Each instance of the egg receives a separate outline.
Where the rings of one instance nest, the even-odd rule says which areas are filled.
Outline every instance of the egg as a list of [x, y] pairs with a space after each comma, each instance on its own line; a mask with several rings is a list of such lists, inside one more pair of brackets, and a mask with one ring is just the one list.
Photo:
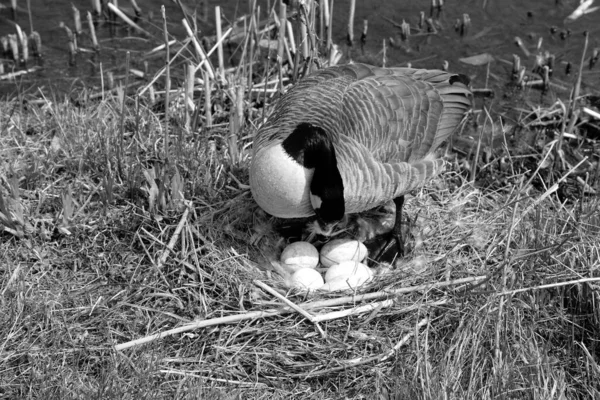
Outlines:
[[314, 290], [318, 289], [322, 287], [324, 283], [323, 278], [319, 272], [312, 268], [302, 268], [293, 273], [290, 279], [289, 284], [291, 287], [302, 290]]
[[356, 276], [358, 280], [366, 281], [372, 279], [373, 275], [372, 271], [369, 267], [364, 264], [360, 263], [356, 261], [344, 261], [340, 263], [332, 266], [330, 266], [325, 275], [325, 281], [328, 282], [340, 277], [347, 277]]
[[292, 271], [296, 271], [305, 268], [316, 268], [319, 261], [319, 254], [316, 248], [311, 243], [300, 241], [299, 242], [295, 242], [287, 246], [283, 251], [281, 255], [281, 263], [286, 267]]
[[320, 258], [321, 262], [324, 267], [329, 267], [344, 261], [348, 261], [351, 260], [361, 262], [367, 257], [368, 252], [366, 246], [362, 243], [356, 240], [348, 239], [334, 239], [323, 246], [320, 253]]
[[352, 275], [338, 276], [333, 279], [328, 280], [325, 284], [320, 287], [320, 290], [330, 291], [328, 292], [347, 290], [352, 290], [358, 288], [371, 279], [363, 275], [359, 274], [350, 274]]

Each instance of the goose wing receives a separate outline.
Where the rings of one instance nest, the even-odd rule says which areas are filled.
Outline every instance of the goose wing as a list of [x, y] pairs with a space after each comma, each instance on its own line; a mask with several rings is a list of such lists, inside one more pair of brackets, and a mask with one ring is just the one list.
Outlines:
[[343, 156], [338, 159], [339, 167], [343, 177], [347, 212], [356, 212], [366, 210], [388, 201], [420, 186], [443, 170], [444, 162], [435, 156], [434, 152], [454, 131], [471, 105], [469, 97], [470, 92], [459, 76], [445, 72], [399, 68], [384, 69], [361, 64], [341, 66], [338, 74], [353, 77], [352, 83], [347, 86], [343, 96], [337, 146]]
[[356, 140], [370, 150], [375, 158], [383, 162], [392, 162], [397, 161], [414, 162], [424, 158], [452, 134], [471, 105], [469, 97], [470, 91], [456, 74], [433, 70], [420, 70], [405, 68], [380, 68], [362, 64], [351, 64], [340, 68], [340, 75], [353, 75], [355, 80], [347, 88], [344, 94], [341, 125], [342, 133]]

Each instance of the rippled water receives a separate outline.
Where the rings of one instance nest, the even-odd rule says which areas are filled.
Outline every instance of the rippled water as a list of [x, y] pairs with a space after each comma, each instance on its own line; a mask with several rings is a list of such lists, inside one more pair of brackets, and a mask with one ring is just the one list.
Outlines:
[[[471, 75], [475, 86], [491, 85], [501, 87], [508, 78], [511, 66], [507, 63], [514, 53], [522, 57], [524, 66], [533, 65], [533, 55], [527, 59], [513, 41], [518, 35], [532, 54], [541, 40], [542, 48], [556, 55], [556, 70], [553, 79], [565, 87], [571, 87], [575, 74], [566, 75], [565, 68], [568, 62], [578, 66], [582, 51], [584, 30], [590, 31], [590, 55], [592, 48], [600, 46], [600, 12], [591, 13], [570, 24], [565, 24], [564, 20], [579, 4], [579, 0], [529, 0], [525, 1], [513, 0], [446, 0], [440, 20], [442, 29], [435, 35], [414, 35], [406, 42], [400, 41], [400, 29], [396, 26], [405, 20], [416, 26], [420, 10], [429, 15], [431, 1], [356, 0], [355, 37], [358, 43], [364, 19], [368, 20], [368, 33], [364, 50], [357, 43], [350, 53], [353, 60], [380, 63], [383, 40], [387, 42], [387, 66], [404, 65], [409, 62], [416, 67], [440, 68], [445, 60], [452, 70]], [[70, 66], [66, 33], [58, 26], [62, 20], [73, 29], [72, 3], [81, 11], [85, 31], [87, 27], [85, 16], [92, 6], [91, 0], [31, 0], [33, 26], [42, 36], [44, 48], [43, 68], [38, 72], [14, 81], [0, 81], [0, 95], [13, 94], [18, 90], [31, 91], [39, 87], [54, 87], [67, 91], [85, 82], [98, 85], [98, 65], [89, 53], [78, 54], [75, 66]], [[160, 4], [166, 3], [170, 31], [179, 39], [186, 37], [181, 25], [182, 13], [172, 1], [137, 0], [144, 14], [143, 27], [157, 34], [156, 40], [148, 41], [125, 28], [119, 28], [116, 33], [117, 39], [112, 39], [107, 24], [98, 28], [102, 49], [100, 59], [103, 69], [123, 73], [124, 50], [131, 50], [133, 67], [143, 69], [140, 54], [161, 42], [155, 24], [160, 26]], [[248, 2], [241, 0], [209, 1], [206, 8], [199, 2], [183, 1], [191, 10], [198, 4], [200, 15], [208, 9], [208, 17], [198, 25], [203, 33], [212, 34], [214, 29], [214, 5], [222, 5], [225, 18], [232, 20], [248, 11]], [[336, 0], [334, 4], [333, 42], [345, 45], [346, 39], [349, 0]], [[485, 67], [477, 67], [459, 63], [458, 58], [479, 54], [486, 51], [497, 59], [491, 64], [489, 76]], [[584, 88], [598, 88], [600, 81], [600, 65], [584, 73]], [[453, 28], [457, 18], [461, 18], [465, 12], [469, 14], [472, 25], [467, 35], [462, 38]], [[0, 36], [15, 32], [15, 27], [9, 22], [11, 13], [5, 8], [0, 11]], [[26, 1], [20, 0], [17, 22], [26, 31], [30, 30]], [[266, 9], [274, 2], [259, 0], [262, 17], [266, 18]], [[81, 39], [81, 47], [90, 47], [88, 38]], [[121, 7], [129, 7], [129, 1], [120, 0]], [[391, 37], [396, 46], [389, 46]], [[3, 4], [7, 8], [9, 1], [5, 0]], [[552, 35], [552, 27], [557, 29]]]

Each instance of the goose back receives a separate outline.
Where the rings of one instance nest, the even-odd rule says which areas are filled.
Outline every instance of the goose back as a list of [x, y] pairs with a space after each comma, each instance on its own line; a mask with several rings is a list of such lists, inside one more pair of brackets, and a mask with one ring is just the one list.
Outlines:
[[[283, 96], [254, 139], [254, 157], [260, 158], [261, 149], [279, 145], [301, 124], [309, 124], [323, 129], [336, 151], [338, 168], [342, 177], [346, 213], [352, 213], [367, 210], [401, 195], [423, 184], [442, 170], [445, 162], [435, 157], [434, 152], [454, 131], [471, 105], [469, 90], [458, 75], [442, 71], [401, 68], [382, 68], [361, 64], [350, 64], [320, 70], [301, 80]], [[306, 195], [299, 204], [292, 206], [299, 209], [289, 211], [289, 217], [313, 215], [311, 206]], [[257, 180], [255, 168], [251, 167], [251, 186], [256, 186]], [[263, 195], [253, 188], [255, 198]], [[267, 203], [263, 197], [261, 206]]]

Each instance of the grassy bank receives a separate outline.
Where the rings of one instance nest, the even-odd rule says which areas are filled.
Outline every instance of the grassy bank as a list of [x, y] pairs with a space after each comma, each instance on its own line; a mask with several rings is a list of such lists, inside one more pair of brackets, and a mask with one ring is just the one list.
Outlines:
[[[227, 131], [217, 127], [192, 134], [171, 123], [168, 159], [164, 159], [164, 122], [156, 113], [140, 104], [128, 104], [124, 109], [121, 137], [121, 102], [112, 98], [76, 108], [69, 102], [47, 100], [36, 105], [4, 102], [0, 114], [2, 203], [0, 365], [2, 398], [318, 398], [580, 398], [598, 396], [596, 283], [583, 281], [597, 276], [600, 235], [597, 197], [564, 200], [541, 189], [531, 172], [506, 172], [504, 185], [493, 191], [467, 182], [458, 166], [409, 199], [407, 212], [413, 220], [409, 240], [410, 252], [393, 271], [371, 284], [365, 292], [393, 291], [399, 288], [447, 283], [445, 287], [426, 286], [391, 297], [392, 303], [380, 299], [312, 309], [315, 316], [378, 302], [367, 312], [323, 321], [316, 326], [297, 313], [283, 312], [281, 301], [252, 283], [258, 279], [279, 290], [295, 303], [316, 302], [332, 295], [321, 294], [310, 298], [288, 291], [273, 265], [283, 242], [251, 198], [247, 185], [247, 148], [256, 120], [241, 134], [239, 158], [233, 163], [227, 143]], [[118, 351], [113, 346], [197, 321], [274, 310], [281, 314], [191, 330]], [[486, 276], [478, 285], [452, 284], [456, 279]]]
[[[552, 58], [538, 51], [543, 80], [515, 59], [511, 77], [491, 76], [503, 85], [503, 100], [478, 99], [464, 126], [448, 147], [449, 171], [407, 197], [407, 254], [391, 268], [368, 261], [381, 274], [357, 293], [299, 293], [286, 287], [286, 273], [277, 261], [287, 239], [275, 229], [279, 222], [258, 209], [247, 186], [252, 137], [285, 86], [309, 70], [358, 54], [358, 45], [334, 47], [330, 40], [315, 41], [316, 11], [290, 8], [290, 17], [301, 47], [279, 32], [288, 20], [284, 6], [262, 23], [254, 15], [222, 33], [235, 38], [237, 67], [226, 69], [206, 56], [203, 44], [218, 52], [219, 34], [201, 43], [196, 31], [148, 51], [147, 56], [164, 58], [167, 67], [151, 74], [130, 69], [129, 57], [112, 77], [115, 83], [66, 95], [21, 93], [17, 98], [0, 102], [0, 398], [196, 399], [441, 399], [563, 399], [600, 397], [598, 284], [600, 261], [599, 171], [596, 99], [582, 81], [585, 52], [579, 63], [576, 83], [560, 82], [548, 74]], [[415, 36], [437, 35], [442, 25], [421, 26]], [[490, 75], [489, 63], [469, 66], [480, 77]], [[371, 58], [384, 62], [385, 52]], [[487, 86], [478, 93], [494, 94]], [[307, 20], [309, 29], [298, 29]]]

